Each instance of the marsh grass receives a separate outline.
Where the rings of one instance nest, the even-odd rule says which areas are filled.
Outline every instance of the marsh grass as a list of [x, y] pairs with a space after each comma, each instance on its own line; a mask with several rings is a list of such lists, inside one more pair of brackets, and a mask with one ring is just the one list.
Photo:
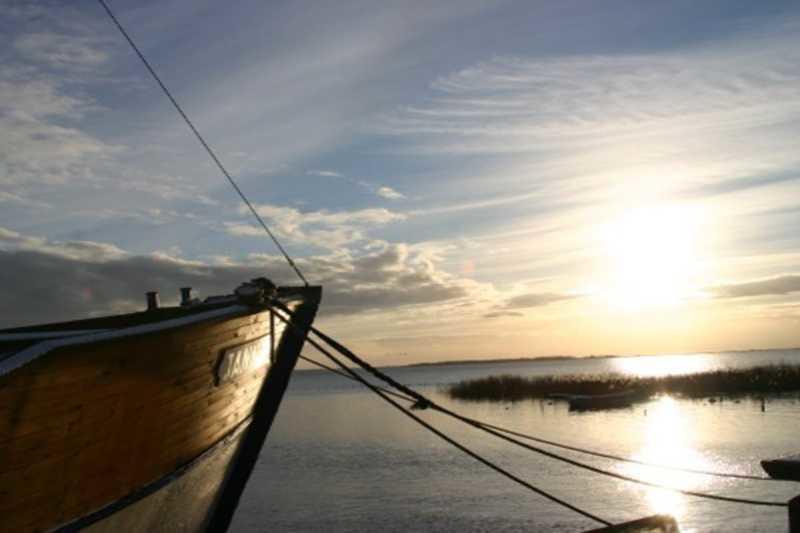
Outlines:
[[800, 392], [800, 366], [788, 365], [772, 365], [742, 369], [727, 369], [691, 374], [650, 377], [640, 377], [613, 373], [597, 375], [574, 375], [531, 377], [523, 377], [511, 375], [502, 375], [463, 381], [450, 385], [446, 390], [450, 397], [463, 400], [486, 401], [515, 401], [527, 399], [544, 398], [557, 394], [591, 395], [636, 390], [644, 394], [668, 393], [677, 396], [688, 398], [719, 397], [761, 397], [772, 394], [791, 392]]

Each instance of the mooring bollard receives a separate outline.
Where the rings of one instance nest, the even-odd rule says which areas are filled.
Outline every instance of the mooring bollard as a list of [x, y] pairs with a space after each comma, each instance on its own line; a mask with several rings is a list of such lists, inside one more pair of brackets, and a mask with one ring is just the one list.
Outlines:
[[788, 509], [789, 513], [789, 533], [800, 533], [800, 494], [790, 500], [788, 503], [789, 507]]

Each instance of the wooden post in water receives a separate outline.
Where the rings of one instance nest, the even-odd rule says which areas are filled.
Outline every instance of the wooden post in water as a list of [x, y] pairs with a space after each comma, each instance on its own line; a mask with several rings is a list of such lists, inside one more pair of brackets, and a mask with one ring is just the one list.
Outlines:
[[789, 501], [789, 533], [800, 533], [800, 494]]

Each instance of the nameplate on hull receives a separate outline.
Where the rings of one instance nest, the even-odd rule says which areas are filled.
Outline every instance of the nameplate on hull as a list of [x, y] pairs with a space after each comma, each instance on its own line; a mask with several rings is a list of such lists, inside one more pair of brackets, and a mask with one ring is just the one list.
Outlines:
[[271, 348], [271, 338], [270, 334], [250, 342], [223, 350], [216, 372], [216, 384], [219, 385], [231, 380], [247, 372], [259, 369], [270, 362]]

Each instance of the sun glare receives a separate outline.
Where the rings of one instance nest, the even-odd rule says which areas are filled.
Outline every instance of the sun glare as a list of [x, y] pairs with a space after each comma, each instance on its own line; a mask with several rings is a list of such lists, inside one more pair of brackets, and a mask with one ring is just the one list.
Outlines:
[[[657, 464], [698, 469], [713, 469], [706, 458], [694, 448], [695, 429], [683, 414], [675, 400], [670, 397], [661, 397], [658, 401], [648, 407], [644, 446], [634, 456], [636, 460]], [[655, 483], [667, 486], [698, 489], [706, 480], [701, 476], [680, 471], [633, 464], [627, 464], [622, 469], [626, 474]], [[652, 512], [671, 514], [679, 520], [685, 512], [685, 497], [673, 491], [651, 487], [644, 490]]]
[[661, 307], [671, 307], [679, 305], [694, 293], [701, 260], [698, 242], [702, 229], [700, 209], [682, 205], [656, 205], [629, 210], [623, 213], [602, 228], [601, 239], [608, 269], [607, 285], [603, 291], [612, 307], [623, 310], [632, 311]]
[[707, 357], [696, 354], [689, 355], [665, 355], [615, 358], [611, 360], [615, 370], [624, 374], [642, 377], [661, 377], [670, 375], [699, 373], [711, 369], [711, 363]]

